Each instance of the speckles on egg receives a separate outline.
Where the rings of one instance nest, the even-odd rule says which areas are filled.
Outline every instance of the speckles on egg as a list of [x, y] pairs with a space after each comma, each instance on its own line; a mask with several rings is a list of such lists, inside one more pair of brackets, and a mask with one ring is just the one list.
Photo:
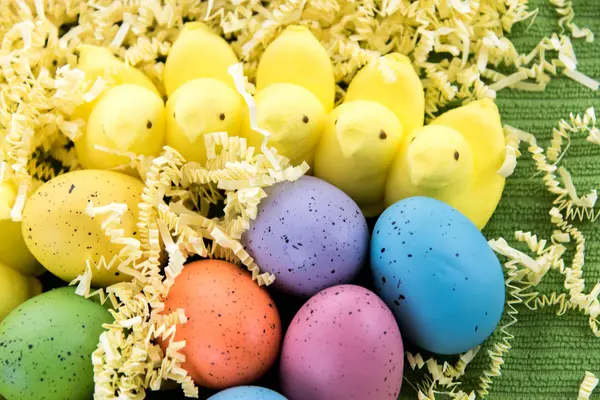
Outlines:
[[240, 387], [231, 388], [218, 393], [210, 397], [208, 400], [286, 400], [286, 398], [279, 394], [271, 390], [265, 388], [253, 386], [238, 386]]
[[[96, 206], [119, 203], [129, 206], [122, 219], [125, 236], [131, 236], [136, 227], [137, 206], [141, 199], [143, 183], [139, 180], [124, 174], [110, 171], [90, 170], [82, 170], [61, 175], [42, 185], [30, 198], [26, 204], [23, 214], [22, 232], [26, 243], [31, 252], [47, 269], [60, 278], [69, 282], [84, 271], [86, 260], [97, 261], [103, 255], [108, 261], [119, 252], [121, 246], [110, 243], [110, 239], [105, 235], [98, 220], [104, 217], [90, 217], [83, 212], [90, 201]], [[124, 276], [120, 277], [114, 275], [114, 271], [102, 269], [93, 274], [93, 286], [105, 286], [128, 278]]]
[[350, 398], [376, 400], [395, 400], [399, 393], [402, 381], [404, 351], [400, 332], [391, 312], [382, 301], [366, 289], [352, 285], [340, 285], [323, 290], [309, 300], [296, 315], [285, 337], [282, 352], [280, 374], [284, 394], [291, 400], [345, 400]]
[[[404, 337], [425, 350], [445, 354], [454, 354], [466, 351], [484, 341], [495, 329], [503, 312], [505, 292], [503, 272], [499, 262], [482, 234], [472, 222], [453, 208], [435, 199], [420, 197], [414, 197], [397, 202], [386, 210], [377, 221], [371, 243], [371, 267], [377, 291], [393, 311], [402, 329]], [[386, 278], [394, 282], [398, 281], [398, 285], [386, 285], [381, 282]], [[405, 225], [410, 227], [410, 231], [394, 228]], [[384, 255], [375, 249], [388, 248]]]
[[258, 216], [242, 239], [244, 246], [263, 271], [274, 273], [277, 277], [274, 286], [284, 292], [305, 296], [309, 296], [327, 287], [340, 283], [350, 282], [357, 274], [367, 257], [369, 235], [365, 218], [356, 203], [344, 193], [325, 181], [309, 176], [305, 176], [294, 182], [280, 183], [267, 190], [269, 196], [260, 203]]
[[10, 399], [71, 400], [87, 400], [93, 396], [93, 369], [90, 361], [92, 352], [96, 349], [99, 335], [103, 331], [102, 324], [112, 322], [112, 317], [103, 307], [74, 293], [74, 288], [61, 288], [42, 294], [24, 303], [0, 323], [0, 360], [4, 360], [0, 365], [0, 393]]
[[234, 265], [223, 261], [205, 260], [189, 264], [177, 278], [165, 302], [165, 312], [171, 312], [183, 307], [189, 320], [177, 330], [176, 340], [186, 340], [186, 361], [183, 366], [194, 380], [203, 386], [219, 389], [253, 382], [271, 367], [277, 356], [281, 340], [281, 325], [277, 308], [265, 289], [253, 282], [249, 273]]

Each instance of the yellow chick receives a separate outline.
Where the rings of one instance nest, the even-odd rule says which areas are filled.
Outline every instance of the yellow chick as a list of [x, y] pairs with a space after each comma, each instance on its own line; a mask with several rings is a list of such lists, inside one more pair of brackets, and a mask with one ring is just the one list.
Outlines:
[[415, 130], [403, 141], [398, 154], [404, 154], [396, 158], [393, 166], [390, 171], [389, 182], [386, 193], [387, 198], [405, 198], [415, 196], [422, 196], [433, 197], [443, 201], [450, 202], [456, 192], [464, 190], [473, 176], [473, 158], [470, 146], [461, 134], [451, 128], [444, 126], [429, 125]]
[[342, 190], [357, 202], [366, 216], [374, 216], [382, 212], [387, 172], [401, 142], [403, 131], [402, 126], [395, 114], [385, 106], [373, 101], [359, 100], [343, 104], [332, 111], [328, 116], [325, 128], [315, 154], [314, 170], [315, 176], [329, 182]]
[[[85, 79], [90, 88], [99, 76], [106, 81], [108, 88], [124, 84], [131, 84], [143, 87], [153, 92], [160, 97], [161, 95], [151, 80], [142, 72], [137, 69], [126, 64], [113, 55], [111, 51], [106, 48], [92, 45], [81, 45], [78, 47], [79, 55], [77, 68], [82, 70], [85, 74]], [[102, 96], [101, 94], [92, 101], [81, 104], [74, 111], [70, 117], [74, 120], [80, 118], [87, 122], [92, 111]]]
[[289, 83], [306, 88], [318, 98], [327, 112], [333, 110], [335, 98], [335, 82], [333, 66], [326, 50], [309, 30], [303, 26], [292, 25], [287, 27], [281, 35], [270, 44], [265, 50], [258, 65], [256, 83], [258, 92], [270, 85], [276, 83]]
[[108, 153], [94, 147], [97, 145], [120, 152], [129, 152], [141, 155], [158, 155], [163, 147], [165, 136], [165, 121], [163, 101], [159, 96], [147, 89], [137, 85], [126, 84], [114, 87], [101, 97], [91, 113], [85, 132], [75, 143], [75, 151], [82, 166], [87, 169], [110, 169], [130, 162], [127, 157]]
[[[10, 213], [17, 196], [17, 191], [14, 185], [7, 181], [0, 183], [0, 263], [24, 274], [37, 276], [42, 274], [45, 270], [28, 249], [25, 243], [21, 229], [21, 223], [12, 221]], [[0, 321], [2, 313], [0, 304]]]
[[454, 207], [470, 219], [480, 230], [486, 225], [500, 200], [504, 185], [505, 179], [497, 173], [504, 161], [505, 153], [505, 140], [498, 110], [493, 100], [486, 99], [474, 102], [447, 112], [436, 119], [428, 126], [415, 130], [405, 138], [391, 167], [387, 183], [385, 201], [386, 207], [404, 198], [414, 196], [426, 196], [436, 198]]
[[41, 284], [37, 278], [26, 275], [16, 270], [10, 268], [5, 265], [0, 263], [0, 322], [15, 308], [30, 298], [40, 294], [42, 290]]
[[167, 101], [166, 112], [166, 144], [180, 152], [186, 160], [202, 163], [206, 163], [206, 153], [203, 135], [207, 133], [227, 131], [230, 135], [239, 135], [243, 113], [243, 102], [238, 93], [222, 82], [212, 78], [202, 78], [187, 82], [180, 86]]
[[[416, 72], [406, 57], [397, 53], [392, 53], [372, 62], [359, 71], [350, 84], [344, 103], [334, 110], [330, 118], [334, 118], [337, 122], [334, 135], [326, 126], [325, 132], [317, 147], [315, 159], [315, 176], [329, 181], [347, 193], [361, 208], [367, 217], [375, 216], [383, 211], [386, 182], [388, 170], [395, 156], [404, 134], [415, 128], [423, 125], [424, 113], [424, 101], [423, 88]], [[382, 133], [375, 135], [374, 131]]]
[[376, 101], [392, 110], [401, 122], [405, 132], [408, 133], [424, 125], [425, 103], [423, 86], [408, 57], [399, 53], [391, 53], [382, 57], [376, 62], [372, 62], [360, 70], [352, 80], [348, 88], [345, 99], [346, 102], [357, 100], [367, 100]]
[[[325, 109], [319, 100], [309, 91], [301, 86], [285, 83], [277, 83], [269, 86], [257, 94], [255, 98], [257, 109], [257, 120], [258, 126], [272, 133], [268, 141], [269, 146], [275, 147], [279, 153], [290, 159], [293, 165], [298, 165], [305, 161], [312, 166], [316, 146], [323, 130], [326, 117]], [[260, 148], [264, 138], [261, 134], [252, 130], [249, 125], [245, 123], [242, 135], [248, 139], [249, 145]]]
[[[326, 113], [333, 109], [335, 94], [335, 83], [332, 63], [327, 52], [320, 43], [306, 27], [298, 26], [290, 26], [267, 47], [259, 63], [257, 73], [257, 94], [255, 98], [258, 126], [270, 132], [268, 144], [277, 149], [279, 153], [290, 159], [293, 165], [298, 165], [305, 161], [312, 166], [315, 149], [323, 130]], [[243, 136], [247, 138], [251, 145], [259, 149], [264, 138], [260, 133], [252, 130], [246, 120], [243, 126]]]
[[220, 36], [214, 33], [202, 22], [189, 22], [184, 27], [171, 48], [165, 64], [164, 75], [165, 90], [169, 97], [183, 84], [189, 81], [200, 78], [214, 78], [224, 83], [233, 89], [235, 88], [232, 77], [228, 73], [228, 67], [238, 62], [237, 56], [227, 42]]

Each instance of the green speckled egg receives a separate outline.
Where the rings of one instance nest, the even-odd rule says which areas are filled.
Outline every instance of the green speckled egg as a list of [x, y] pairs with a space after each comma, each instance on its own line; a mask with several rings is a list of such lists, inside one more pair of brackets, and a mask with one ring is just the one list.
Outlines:
[[87, 400], [92, 398], [94, 385], [91, 355], [97, 346], [99, 335], [103, 332], [102, 324], [112, 322], [112, 317], [108, 311], [100, 305], [76, 295], [73, 288], [60, 288], [37, 296], [27, 301], [17, 308], [0, 323], [0, 395], [10, 400]]

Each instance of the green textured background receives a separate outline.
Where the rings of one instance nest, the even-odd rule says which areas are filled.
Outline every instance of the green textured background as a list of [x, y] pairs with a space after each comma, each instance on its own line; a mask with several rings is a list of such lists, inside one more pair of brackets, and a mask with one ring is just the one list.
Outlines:
[[[548, 307], [534, 312], [519, 306], [519, 322], [508, 329], [514, 336], [510, 352], [506, 355], [501, 377], [495, 378], [487, 399], [513, 400], [530, 399], [576, 399], [579, 387], [586, 370], [600, 376], [600, 339], [593, 335], [584, 314], [572, 312], [560, 317], [555, 316], [557, 307]], [[596, 93], [564, 77], [552, 81], [544, 93], [525, 93], [507, 89], [500, 92], [497, 101], [504, 123], [535, 134], [543, 148], [548, 145], [552, 130], [560, 119], [568, 117], [570, 112], [581, 113], [594, 105], [600, 118], [600, 91]], [[531, 231], [543, 238], [549, 238], [553, 229], [548, 216], [553, 197], [546, 192], [540, 176], [533, 177], [535, 170], [529, 154], [522, 145], [523, 155], [514, 174], [508, 179], [502, 201], [484, 232], [487, 239], [505, 237], [511, 244], [516, 230]], [[575, 22], [581, 27], [589, 27], [599, 38], [593, 43], [588, 43], [583, 39], [572, 40], [579, 60], [578, 69], [589, 76], [600, 80], [600, 0], [573, 0], [576, 15]], [[593, 188], [600, 188], [600, 146], [592, 146], [579, 136], [573, 142], [563, 164], [572, 172], [579, 194]], [[530, 9], [539, 8], [539, 13], [530, 28], [526, 31], [528, 22], [522, 23], [509, 36], [520, 52], [528, 53], [543, 37], [559, 31], [557, 14], [547, 0], [530, 0]], [[600, 278], [600, 219], [597, 226], [584, 222], [578, 225], [586, 236], [586, 264], [583, 271], [588, 292]], [[475, 359], [468, 367], [462, 390], [469, 391], [475, 389], [482, 371], [489, 367], [488, 347], [502, 337], [497, 331], [486, 343]], [[550, 272], [540, 286], [541, 291], [562, 291], [563, 279], [559, 274]], [[290, 304], [290, 298], [278, 299], [281, 307], [282, 319], [289, 322], [302, 303]], [[151, 400], [184, 399], [179, 390], [174, 392], [149, 392], [147, 398]], [[257, 384], [277, 389], [277, 366]], [[43, 280], [46, 288], [65, 284], [52, 277], [46, 275]], [[416, 394], [404, 383], [401, 399], [416, 399]], [[600, 387], [590, 398], [600, 400]], [[201, 392], [200, 398], [205, 398], [213, 392]]]
[[[501, 377], [495, 378], [487, 399], [514, 400], [577, 399], [578, 390], [586, 370], [600, 376], [600, 338], [594, 337], [584, 315], [572, 311], [560, 317], [555, 316], [557, 307], [548, 307], [534, 312], [519, 306], [519, 322], [508, 330], [516, 337], [512, 342], [512, 348], [505, 358]], [[504, 123], [535, 134], [543, 148], [548, 145], [552, 130], [561, 118], [568, 118], [570, 112], [582, 113], [591, 106], [595, 106], [600, 117], [600, 95], [564, 77], [552, 81], [544, 93], [525, 93], [507, 89], [500, 92], [497, 101]], [[554, 198], [546, 192], [540, 175], [534, 178], [535, 169], [529, 154], [522, 145], [523, 154], [514, 175], [508, 179], [502, 201], [484, 233], [487, 239], [505, 237], [511, 244], [516, 230], [531, 231], [548, 239], [553, 230], [548, 214]], [[579, 62], [578, 69], [589, 76], [600, 80], [600, 0], [573, 0], [576, 14], [575, 22], [581, 27], [588, 27], [598, 35], [598, 40], [590, 44], [583, 39], [573, 40]], [[600, 146], [592, 146], [581, 136], [573, 141], [564, 164], [572, 173], [579, 193], [595, 188], [600, 188]], [[539, 12], [532, 26], [526, 31], [528, 22], [523, 23], [509, 35], [520, 52], [527, 53], [544, 37], [559, 31], [558, 18], [548, 0], [530, 0], [530, 9], [539, 8]], [[585, 276], [588, 292], [600, 278], [600, 226], [583, 223], [581, 227], [587, 239]], [[487, 342], [468, 368], [463, 387], [467, 391], [475, 389], [480, 375], [489, 365], [487, 348], [502, 337], [497, 331]], [[543, 291], [562, 291], [563, 279], [558, 273], [550, 272], [539, 287]], [[277, 299], [284, 321], [290, 321], [300, 304], [289, 304], [290, 299]], [[259, 384], [278, 390], [276, 366]], [[182, 398], [173, 393], [149, 393], [148, 398], [157, 400]], [[401, 399], [416, 399], [416, 394], [404, 383]], [[590, 398], [600, 400], [600, 387]]]
[[[576, 312], [569, 312], [560, 318], [555, 315], [557, 307], [547, 307], [537, 311], [531, 311], [519, 306], [519, 322], [508, 330], [516, 336], [502, 370], [502, 376], [495, 379], [488, 399], [576, 399], [579, 386], [586, 370], [600, 377], [600, 339], [594, 336], [584, 315]], [[600, 115], [600, 94], [563, 77], [551, 82], [544, 93], [525, 93], [506, 89], [499, 93], [497, 101], [504, 123], [534, 133], [543, 147], [548, 145], [552, 130], [560, 119], [568, 117], [570, 112], [582, 113], [592, 105]], [[516, 230], [531, 231], [544, 238], [549, 238], [553, 229], [548, 216], [553, 197], [546, 192], [540, 176], [532, 177], [535, 172], [534, 165], [525, 146], [521, 146], [522, 154], [515, 174], [508, 179], [502, 201], [484, 233], [488, 239], [504, 236], [511, 244]], [[575, 21], [579, 27], [589, 27], [599, 38], [593, 43], [588, 43], [583, 39], [572, 40], [579, 62], [577, 69], [589, 76], [600, 80], [600, 0], [573, 0], [576, 16]], [[589, 144], [584, 137], [578, 137], [573, 142], [563, 164], [570, 170], [580, 194], [592, 188], [600, 188], [600, 147]], [[547, 0], [531, 0], [531, 9], [539, 8], [539, 13], [527, 33], [523, 25], [509, 36], [520, 52], [529, 52], [543, 37], [559, 31], [556, 13]], [[586, 236], [586, 264], [584, 268], [587, 292], [600, 280], [600, 225], [577, 223]], [[471, 389], [469, 383], [475, 383], [475, 378], [490, 364], [487, 352], [490, 343], [500, 339], [497, 331], [469, 367], [465, 389]], [[557, 273], [551, 273], [544, 278], [541, 290], [562, 291], [563, 278]], [[590, 398], [600, 400], [600, 387]], [[408, 394], [402, 398], [414, 398], [414, 393]]]

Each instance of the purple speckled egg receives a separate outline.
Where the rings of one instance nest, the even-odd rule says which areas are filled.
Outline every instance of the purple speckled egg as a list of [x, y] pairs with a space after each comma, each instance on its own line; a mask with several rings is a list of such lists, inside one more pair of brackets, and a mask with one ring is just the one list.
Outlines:
[[353, 285], [339, 285], [321, 291], [305, 303], [295, 316], [285, 336], [281, 357], [280, 372], [283, 393], [291, 400], [345, 400], [349, 399], [366, 400], [395, 400], [399, 394], [403, 377], [404, 350], [400, 331], [392, 313], [381, 299], [367, 289]]
[[322, 180], [309, 176], [305, 176], [294, 182], [284, 182], [267, 189], [268, 197], [261, 202], [256, 220], [252, 222], [249, 229], [242, 238], [243, 245], [263, 271], [272, 273], [276, 276], [275, 287], [286, 293], [302, 296], [310, 296], [325, 288], [338, 284], [347, 283], [354, 279], [368, 256], [369, 236], [366, 220], [357, 204], [346, 194], [334, 186]]

